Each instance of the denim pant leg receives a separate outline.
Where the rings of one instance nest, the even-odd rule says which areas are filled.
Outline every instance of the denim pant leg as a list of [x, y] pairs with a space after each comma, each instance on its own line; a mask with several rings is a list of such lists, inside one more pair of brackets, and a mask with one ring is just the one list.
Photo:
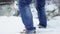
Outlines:
[[22, 6], [20, 2], [19, 7], [20, 11], [23, 23], [24, 24], [26, 29], [28, 30], [32, 30], [36, 28], [33, 26], [33, 19], [30, 7], [31, 6], [27, 5]]
[[40, 22], [39, 25], [46, 27], [47, 26], [47, 22], [45, 10], [45, 0], [37, 0], [36, 6], [37, 4], [36, 8], [38, 12], [38, 17]]

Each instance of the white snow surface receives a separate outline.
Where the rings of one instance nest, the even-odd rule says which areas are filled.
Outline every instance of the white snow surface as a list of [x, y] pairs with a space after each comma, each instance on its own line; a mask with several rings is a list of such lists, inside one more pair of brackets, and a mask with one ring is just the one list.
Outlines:
[[[18, 32], [21, 32], [24, 28], [25, 30], [25, 28], [22, 22], [21, 17], [10, 16], [10, 17], [5, 16], [1, 16], [0, 19], [0, 34], [21, 34]], [[47, 22], [48, 24], [47, 23], [47, 28], [46, 29], [40, 28], [40, 30], [37, 26], [39, 22], [38, 19], [39, 18], [33, 18], [34, 24], [35, 27], [36, 25], [36, 29], [37, 33], [35, 34], [60, 34], [60, 16], [58, 16], [51, 19], [51, 20]]]

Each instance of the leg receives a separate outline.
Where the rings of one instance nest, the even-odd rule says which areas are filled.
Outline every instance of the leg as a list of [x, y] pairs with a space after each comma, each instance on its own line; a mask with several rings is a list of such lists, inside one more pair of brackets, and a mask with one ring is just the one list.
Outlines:
[[19, 7], [22, 19], [23, 23], [24, 24], [26, 29], [28, 30], [32, 30], [35, 29], [33, 25], [33, 19], [32, 14], [30, 9], [29, 4], [23, 4], [26, 2], [22, 3], [20, 0], [19, 5]]
[[38, 12], [38, 16], [40, 23], [38, 24], [44, 27], [48, 26], [47, 25], [47, 21], [45, 11], [45, 0], [37, 0], [37, 2], [36, 6], [37, 4], [36, 8]]

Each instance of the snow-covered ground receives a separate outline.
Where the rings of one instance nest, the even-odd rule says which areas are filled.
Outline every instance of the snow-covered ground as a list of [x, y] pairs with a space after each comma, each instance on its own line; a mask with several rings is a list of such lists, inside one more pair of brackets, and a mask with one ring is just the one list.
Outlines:
[[[23, 24], [21, 19], [21, 17], [18, 16], [17, 18], [16, 16], [0, 16], [0, 34], [22, 34], [18, 32], [21, 32], [24, 29], [25, 29], [24, 25]], [[60, 34], [60, 16], [57, 16], [51, 19], [49, 21], [47, 21], [47, 28], [46, 29], [40, 28], [40, 29], [37, 26], [39, 24], [38, 18], [36, 18], [37, 17], [37, 13], [36, 10], [34, 10], [35, 8], [33, 8], [34, 6], [31, 6], [31, 10], [32, 10], [33, 16], [34, 18], [33, 17], [34, 25], [36, 27], [36, 31], [38, 32], [36, 34]], [[57, 8], [56, 7], [52, 5], [50, 6], [50, 5], [46, 7], [49, 7], [49, 9], [48, 8], [46, 10], [54, 10], [54, 8]], [[33, 5], [33, 4], [32, 4]], [[52, 7], [51, 6], [52, 6]], [[24, 34], [24, 33], [23, 33]]]
[[[1, 16], [0, 19], [0, 34], [21, 34], [19, 32], [23, 30], [24, 29], [25, 29], [21, 19], [21, 17], [16, 17], [12, 16], [8, 17], [4, 16]], [[34, 18], [34, 26], [36, 26], [37, 30], [36, 28], [37, 33], [35, 34], [60, 34], [60, 16], [56, 16], [58, 17], [55, 17], [49, 21], [48, 22], [47, 28], [46, 29], [42, 29], [41, 27], [41, 29], [37, 28], [37, 26], [39, 22], [37, 18]]]

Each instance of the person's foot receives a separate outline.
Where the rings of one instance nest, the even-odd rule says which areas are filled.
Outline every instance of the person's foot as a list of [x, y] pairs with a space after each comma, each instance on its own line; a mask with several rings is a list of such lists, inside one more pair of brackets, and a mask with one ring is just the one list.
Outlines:
[[38, 28], [47, 28], [44, 26], [38, 25]]
[[19, 33], [30, 34], [36, 34], [36, 31], [34, 30], [25, 30], [25, 29], [21, 32]]

